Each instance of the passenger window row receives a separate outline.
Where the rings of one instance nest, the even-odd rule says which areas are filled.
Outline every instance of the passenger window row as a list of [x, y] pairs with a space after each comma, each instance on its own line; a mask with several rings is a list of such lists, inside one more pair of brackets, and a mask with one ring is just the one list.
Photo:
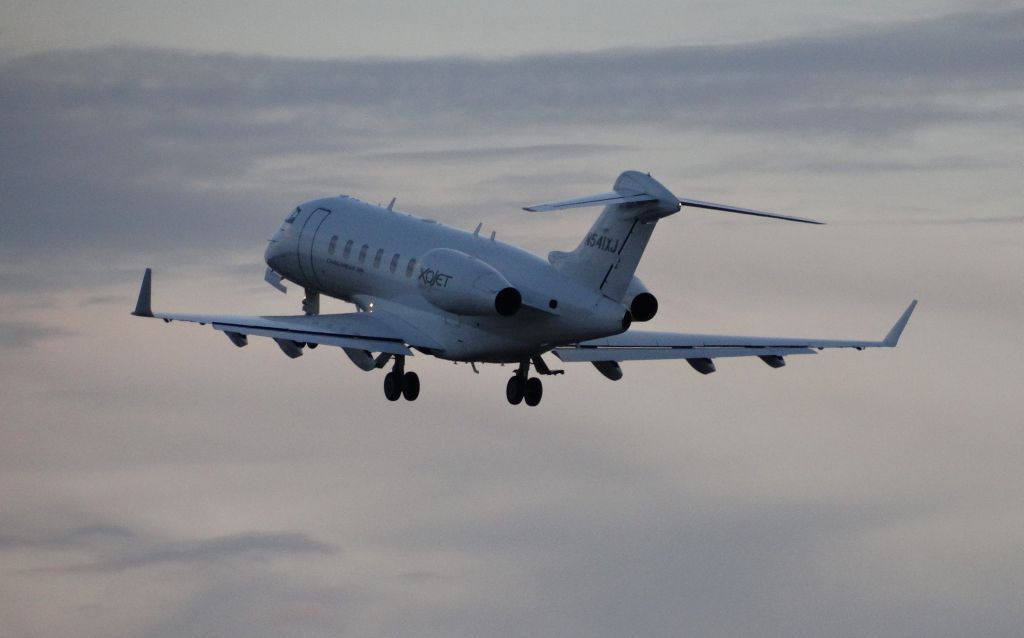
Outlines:
[[[342, 252], [342, 260], [348, 260], [351, 256], [352, 250], [354, 246], [354, 240], [351, 239], [346, 242]], [[368, 244], [363, 244], [360, 249], [358, 256], [358, 264], [364, 264], [366, 260], [370, 247]], [[413, 275], [415, 270], [416, 262], [416, 258], [410, 258], [405, 269], [405, 276], [410, 279]], [[396, 252], [390, 260], [389, 269], [390, 274], [397, 271], [400, 260], [400, 254]], [[373, 261], [373, 267], [379, 270], [385, 252], [383, 248], [376, 251]], [[330, 240], [328, 246], [328, 254], [333, 256], [336, 252], [339, 236], [335, 235]]]

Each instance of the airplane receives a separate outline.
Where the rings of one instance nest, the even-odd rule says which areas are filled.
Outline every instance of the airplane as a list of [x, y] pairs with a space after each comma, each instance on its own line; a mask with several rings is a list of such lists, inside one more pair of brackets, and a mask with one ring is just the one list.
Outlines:
[[[714, 359], [755, 355], [772, 368], [783, 367], [787, 355], [814, 354], [826, 348], [895, 348], [918, 301], [912, 301], [882, 341], [728, 336], [631, 330], [631, 324], [654, 319], [660, 304], [634, 272], [659, 220], [688, 207], [814, 224], [822, 223], [810, 219], [678, 197], [646, 172], [624, 171], [613, 184], [613, 191], [525, 207], [533, 213], [603, 205], [603, 211], [573, 252], [552, 251], [546, 260], [519, 248], [480, 234], [480, 225], [471, 233], [393, 209], [396, 200], [382, 208], [345, 195], [308, 201], [291, 210], [265, 250], [266, 282], [285, 293], [284, 279], [303, 288], [302, 315], [278, 316], [160, 313], [152, 311], [152, 269], [146, 268], [133, 315], [212, 325], [238, 347], [247, 346], [249, 336], [271, 337], [288, 357], [296, 358], [320, 345], [338, 346], [359, 369], [369, 372], [391, 366], [383, 381], [386, 399], [415, 401], [421, 392], [418, 373], [406, 369], [406, 359], [415, 352], [456, 362], [511, 364], [518, 366], [505, 387], [509, 404], [539, 405], [544, 391], [540, 377], [564, 373], [550, 368], [543, 356], [550, 353], [564, 363], [589, 362], [605, 377], [614, 381], [622, 378], [621, 361], [682, 359], [705, 376], [716, 370]], [[356, 305], [356, 313], [320, 314], [322, 294]]]

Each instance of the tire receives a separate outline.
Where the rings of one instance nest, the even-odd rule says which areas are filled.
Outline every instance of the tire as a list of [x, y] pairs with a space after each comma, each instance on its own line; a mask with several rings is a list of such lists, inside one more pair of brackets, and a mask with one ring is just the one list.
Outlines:
[[420, 382], [418, 376], [415, 372], [408, 372], [403, 375], [401, 393], [407, 401], [415, 401], [419, 395], [420, 391]]
[[385, 397], [390, 401], [396, 401], [402, 396], [402, 385], [399, 380], [400, 378], [393, 372], [388, 372], [384, 380], [384, 389]]
[[506, 397], [510, 404], [517, 405], [522, 402], [524, 395], [524, 385], [521, 379], [517, 376], [513, 376], [509, 380], [506, 387]]
[[541, 380], [535, 376], [527, 380], [525, 387], [525, 401], [527, 405], [532, 407], [537, 405], [540, 403], [543, 393], [543, 386]]

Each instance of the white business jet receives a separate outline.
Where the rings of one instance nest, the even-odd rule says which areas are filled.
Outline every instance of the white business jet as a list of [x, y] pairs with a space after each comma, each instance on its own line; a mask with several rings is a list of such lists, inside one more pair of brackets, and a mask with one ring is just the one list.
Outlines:
[[[516, 364], [517, 370], [507, 383], [506, 396], [510, 404], [538, 405], [544, 389], [538, 375], [556, 375], [542, 357], [550, 352], [563, 362], [589, 362], [609, 380], [622, 378], [621, 361], [683, 359], [703, 375], [715, 371], [714, 359], [755, 355], [774, 369], [785, 365], [785, 355], [811, 354], [825, 348], [895, 347], [917, 302], [913, 301], [882, 341], [726, 336], [629, 330], [632, 323], [650, 321], [658, 310], [658, 300], [634, 274], [658, 221], [685, 206], [808, 223], [813, 220], [677, 197], [648, 174], [629, 170], [618, 177], [611, 192], [527, 207], [528, 212], [603, 205], [604, 210], [573, 252], [551, 252], [546, 260], [494, 238], [460, 230], [394, 210], [394, 199], [385, 209], [345, 196], [314, 200], [301, 205], [289, 214], [266, 248], [266, 281], [284, 293], [286, 279], [305, 289], [302, 316], [243, 316], [153, 312], [151, 304], [152, 272], [145, 272], [134, 315], [212, 325], [241, 348], [251, 336], [271, 337], [288, 357], [296, 358], [321, 344], [340, 347], [357, 367], [368, 372], [392, 365], [383, 382], [387, 400], [416, 400], [421, 389], [418, 374], [406, 370], [406, 358], [416, 352], [458, 362]], [[321, 294], [355, 304], [357, 313], [319, 314]]]

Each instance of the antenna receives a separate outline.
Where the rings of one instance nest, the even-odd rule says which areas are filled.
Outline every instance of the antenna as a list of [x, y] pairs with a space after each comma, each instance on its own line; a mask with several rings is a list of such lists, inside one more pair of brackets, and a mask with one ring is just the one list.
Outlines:
[[395, 203], [397, 198], [395, 197], [394, 196], [387, 207], [388, 212], [389, 211], [393, 211], [393, 207]]
[[482, 222], [480, 222], [476, 227], [473, 233], [474, 236], [479, 236], [479, 234], [482, 228]]

